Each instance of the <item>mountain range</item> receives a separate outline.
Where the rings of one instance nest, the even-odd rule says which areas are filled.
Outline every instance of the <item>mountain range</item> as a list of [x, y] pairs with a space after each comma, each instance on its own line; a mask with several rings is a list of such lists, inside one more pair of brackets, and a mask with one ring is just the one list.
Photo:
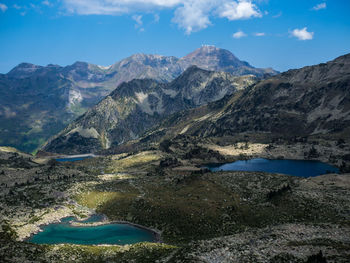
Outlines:
[[169, 83], [162, 83], [149, 79], [136, 79], [129, 82], [122, 83], [119, 87], [103, 100], [72, 123], [44, 146], [43, 151], [65, 154], [74, 154], [95, 152], [115, 146], [133, 139], [137, 139], [141, 135], [147, 130], [158, 124], [166, 117], [174, 113], [185, 110], [198, 107], [220, 99], [227, 95], [230, 95], [251, 85], [256, 82], [256, 77], [252, 75], [236, 77], [228, 73], [203, 70], [195, 66], [191, 66], [181, 75], [173, 81]]
[[[143, 126], [150, 115], [139, 115], [137, 119], [131, 118], [130, 122], [137, 127], [143, 127], [133, 134], [141, 135], [139, 139], [131, 143], [134, 150], [143, 145], [151, 145], [168, 139], [172, 140], [180, 135], [195, 138], [222, 138], [233, 137], [244, 134], [245, 136], [264, 135], [270, 138], [289, 138], [315, 136], [331, 136], [335, 138], [348, 138], [350, 133], [350, 53], [329, 62], [288, 71], [250, 85], [247, 78], [230, 77], [217, 73], [191, 68], [173, 82], [164, 86], [166, 90], [180, 91], [175, 86], [183, 87], [180, 94], [183, 100], [178, 100], [166, 101], [172, 105], [183, 105], [175, 110], [168, 110], [169, 116], [163, 115], [156, 119], [149, 119], [150, 125]], [[115, 105], [112, 98], [108, 97], [71, 125], [43, 149], [47, 151], [66, 153], [70, 152], [81, 153], [97, 151], [103, 148], [111, 148], [106, 152], [113, 153], [126, 146], [119, 147], [118, 144], [138, 137], [128, 135], [123, 141], [114, 136], [120, 136], [133, 129], [115, 121], [108, 123], [112, 107], [103, 109], [102, 105]], [[83, 133], [79, 138], [76, 133], [98, 127], [100, 132], [102, 127], [113, 127], [110, 131], [103, 130], [103, 134], [109, 138], [112, 143], [107, 147], [93, 147], [97, 142], [90, 141], [82, 144]], [[136, 96], [132, 88], [141, 89], [153, 84], [153, 82], [139, 81], [127, 83], [125, 89], [134, 94], [133, 100], [137, 101]], [[190, 87], [192, 95], [199, 85], [191, 86], [191, 83], [203, 83], [203, 77], [212, 79], [209, 85], [203, 86], [197, 96], [191, 98], [183, 96]], [[220, 99], [212, 97], [213, 91], [225, 90]], [[238, 80], [247, 82], [240, 87], [234, 85]], [[207, 99], [198, 102], [198, 98], [203, 98], [203, 94], [208, 94]], [[233, 86], [228, 93], [223, 87]], [[136, 109], [131, 115], [138, 114]], [[106, 116], [108, 121], [104, 118], [95, 116]], [[141, 132], [151, 128], [145, 134]], [[101, 122], [96, 125], [97, 120]], [[198, 76], [199, 72], [202, 78]]]
[[36, 149], [52, 136], [58, 133], [71, 122], [84, 113], [113, 91], [115, 97], [118, 97], [116, 89], [122, 83], [137, 79], [152, 79], [160, 83], [167, 83], [178, 77], [188, 68], [193, 65], [207, 70], [228, 72], [236, 76], [253, 75], [259, 78], [265, 78], [278, 73], [271, 69], [258, 69], [237, 58], [229, 51], [211, 46], [204, 46], [182, 58], [155, 55], [136, 54], [127, 58], [108, 67], [104, 67], [83, 62], [77, 62], [72, 65], [64, 67], [50, 64], [46, 67], [25, 63], [19, 65], [6, 74], [0, 74], [0, 145], [14, 146], [24, 151], [31, 152]]

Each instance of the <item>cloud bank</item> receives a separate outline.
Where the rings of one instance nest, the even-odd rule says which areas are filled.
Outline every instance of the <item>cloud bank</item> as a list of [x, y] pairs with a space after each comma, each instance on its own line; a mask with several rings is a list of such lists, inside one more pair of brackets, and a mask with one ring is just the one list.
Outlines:
[[174, 16], [172, 20], [175, 23], [188, 34], [207, 28], [211, 23], [211, 18], [216, 17], [225, 18], [231, 21], [236, 20], [248, 19], [263, 16], [257, 5], [252, 2], [252, 0], [63, 0], [65, 8], [69, 13], [83, 15], [117, 15], [130, 14], [143, 11], [152, 12], [164, 9], [174, 9]]

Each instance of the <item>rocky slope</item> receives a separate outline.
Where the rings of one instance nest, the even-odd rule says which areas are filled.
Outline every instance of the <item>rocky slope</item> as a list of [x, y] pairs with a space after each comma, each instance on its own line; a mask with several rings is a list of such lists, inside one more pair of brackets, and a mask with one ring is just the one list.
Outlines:
[[27, 63], [22, 63], [6, 74], [0, 74], [0, 145], [14, 146], [28, 152], [33, 151], [50, 137], [62, 130], [66, 125], [84, 113], [112, 91], [120, 84], [136, 78], [141, 79], [150, 78], [162, 82], [169, 82], [176, 78], [190, 66], [195, 65], [205, 69], [230, 72], [236, 75], [251, 74], [262, 77], [276, 72], [269, 69], [257, 69], [239, 60], [229, 51], [213, 47], [205, 46], [182, 58], [153, 55], [137, 54], [129, 57], [108, 67], [104, 67], [82, 62], [77, 62], [72, 65], [63, 67], [57, 65], [39, 66]]
[[200, 106], [222, 98], [246, 87], [253, 84], [256, 80], [254, 76], [235, 77], [228, 73], [207, 71], [193, 66], [186, 70], [183, 74], [173, 81], [169, 83], [161, 83], [154, 80], [147, 79], [143, 80], [135, 80], [121, 84], [120, 86], [98, 104], [72, 123], [64, 130], [44, 146], [43, 150], [49, 152], [72, 154], [75, 153], [84, 153], [95, 152], [139, 137], [143, 132], [157, 124], [167, 116], [176, 112]]
[[272, 139], [278, 137], [290, 138], [314, 135], [323, 136], [328, 135], [337, 136], [337, 138], [349, 139], [350, 119], [350, 53], [327, 63], [289, 71], [260, 82], [241, 92], [236, 93], [229, 98], [225, 98], [209, 105], [172, 115], [159, 126], [148, 133], [141, 141], [152, 142], [159, 141], [166, 138], [173, 138], [179, 134], [194, 136], [203, 138], [207, 137], [220, 138], [227, 136], [236, 136], [240, 134], [266, 136]]
[[305, 136], [315, 134], [323, 134], [336, 133], [345, 135], [349, 133], [350, 123], [350, 55], [345, 55], [327, 63], [295, 70], [291, 70], [281, 74], [268, 80], [263, 81], [243, 93], [239, 100], [235, 103], [227, 106], [227, 108], [213, 119], [204, 127], [194, 133], [203, 136], [215, 136], [230, 135], [241, 132], [264, 132], [289, 136]]
[[[93, 71], [95, 80], [99, 78], [101, 70], [86, 63], [77, 63], [73, 65], [65, 68], [54, 65], [50, 65], [46, 67], [42, 67], [29, 64], [21, 64], [5, 75], [0, 75], [0, 145], [5, 145], [14, 146], [29, 153], [45, 142], [47, 138], [63, 129], [67, 124], [83, 113], [89, 108], [97, 103], [111, 88], [105, 83], [100, 86], [96, 84], [87, 85], [92, 80]], [[92, 79], [88, 80], [88, 74]]]

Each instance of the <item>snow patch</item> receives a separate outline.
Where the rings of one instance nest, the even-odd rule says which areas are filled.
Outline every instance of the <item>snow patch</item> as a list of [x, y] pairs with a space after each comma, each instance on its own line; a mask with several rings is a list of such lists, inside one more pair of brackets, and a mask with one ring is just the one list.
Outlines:
[[97, 65], [97, 67], [103, 70], [107, 70], [111, 68], [112, 66], [113, 65], [107, 66], [105, 66]]

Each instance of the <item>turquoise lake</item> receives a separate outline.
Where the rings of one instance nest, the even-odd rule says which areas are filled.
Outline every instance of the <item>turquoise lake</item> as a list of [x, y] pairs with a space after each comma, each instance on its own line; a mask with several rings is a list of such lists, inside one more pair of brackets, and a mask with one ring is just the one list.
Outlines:
[[[60, 223], [47, 225], [42, 228], [43, 231], [36, 234], [26, 241], [38, 244], [60, 244], [64, 243], [86, 245], [111, 244], [121, 245], [132, 244], [142, 242], [157, 242], [155, 233], [141, 228], [126, 224], [112, 224], [96, 226], [72, 226], [69, 222], [74, 218], [70, 217], [65, 219]], [[87, 223], [92, 221], [79, 221]]]
[[259, 158], [255, 159], [238, 161], [231, 163], [224, 164], [220, 165], [211, 165], [207, 166], [210, 170], [214, 172], [221, 171], [251, 171], [262, 172], [277, 173], [296, 176], [301, 177], [312, 177], [328, 173], [339, 173], [339, 169], [331, 165], [322, 162], [316, 161], [294, 160], [271, 160]]

